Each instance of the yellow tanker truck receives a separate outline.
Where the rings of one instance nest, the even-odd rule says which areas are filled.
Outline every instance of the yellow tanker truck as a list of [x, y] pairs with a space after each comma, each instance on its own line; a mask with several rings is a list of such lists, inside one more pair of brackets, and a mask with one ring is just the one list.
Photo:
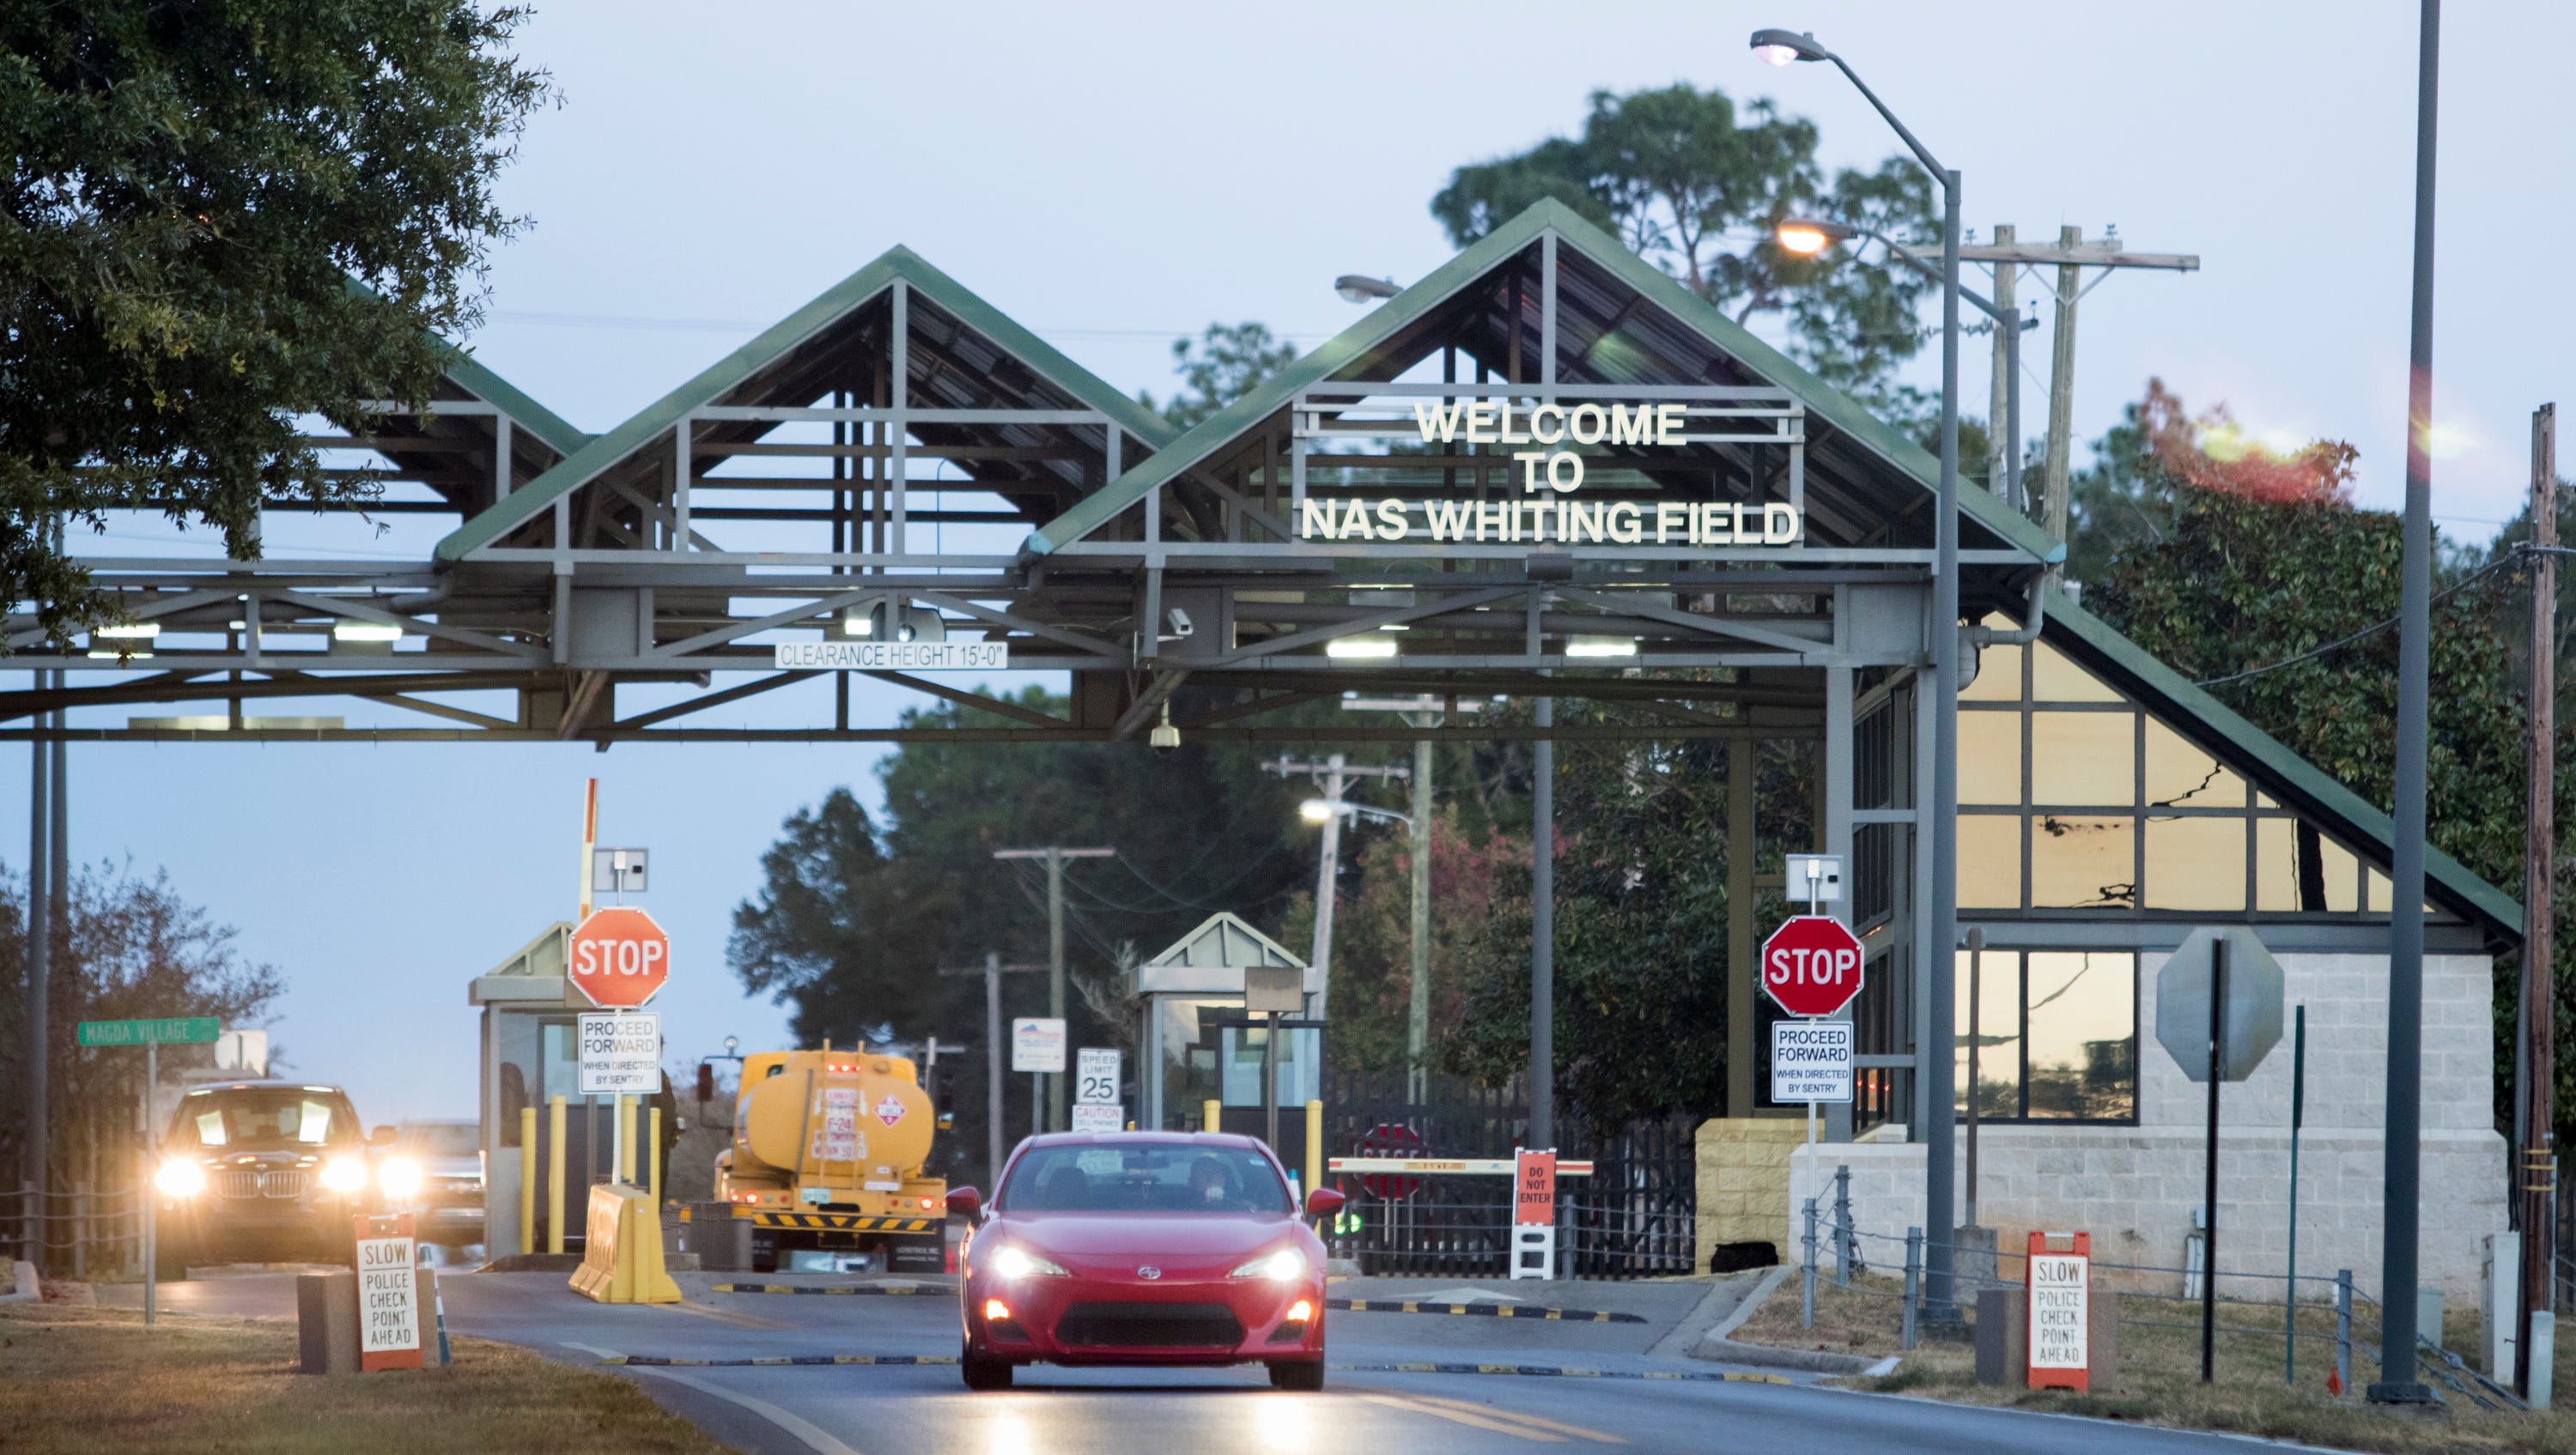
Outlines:
[[693, 1224], [719, 1211], [732, 1221], [731, 1238], [711, 1237], [718, 1229], [693, 1229], [692, 1246], [732, 1245], [757, 1272], [802, 1265], [936, 1273], [944, 1268], [945, 1181], [922, 1175], [939, 1118], [910, 1058], [834, 1049], [755, 1053], [743, 1059], [732, 1144], [716, 1158], [716, 1206], [693, 1209]]

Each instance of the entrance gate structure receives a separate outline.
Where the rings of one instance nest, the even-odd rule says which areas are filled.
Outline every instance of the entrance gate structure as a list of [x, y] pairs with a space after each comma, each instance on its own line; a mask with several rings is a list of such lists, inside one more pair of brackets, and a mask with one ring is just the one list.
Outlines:
[[[1750, 823], [1754, 744], [1798, 740], [1817, 746], [1817, 848], [1850, 859], [1872, 965], [1860, 1064], [1880, 1089], [1865, 1115], [1908, 1115], [1901, 1075], [1935, 1035], [1909, 984], [1928, 888], [1928, 693], [1935, 461], [1562, 205], [1540, 203], [1260, 388], [1181, 435], [904, 248], [892, 250], [614, 430], [587, 438], [462, 358], [433, 409], [318, 441], [387, 474], [386, 514], [455, 514], [462, 522], [421, 561], [96, 559], [94, 578], [158, 633], [146, 654], [43, 644], [27, 616], [9, 623], [19, 667], [66, 670], [73, 685], [0, 695], [0, 715], [186, 700], [226, 704], [224, 714], [7, 731], [77, 741], [806, 741], [1139, 739], [1166, 721], [1188, 741], [1729, 740], [1739, 823]], [[937, 729], [852, 721], [847, 673], [780, 666], [781, 646], [896, 637], [998, 643], [1012, 667], [1070, 674], [1064, 715], [977, 694], [958, 675], [887, 669], [865, 674], [985, 713], [974, 725]], [[1963, 486], [1963, 613], [2028, 619], [2056, 545], [2012, 510]], [[1264, 718], [1356, 691], [1563, 700], [1596, 706], [1588, 722], [1305, 727]], [[263, 725], [245, 702], [336, 695], [443, 719], [437, 726]], [[1749, 973], [1729, 978], [1730, 1103], [1753, 1106], [1756, 1012]], [[699, 715], [760, 696], [762, 725], [708, 726]], [[1734, 903], [1754, 902], [1751, 855], [1735, 855]]]

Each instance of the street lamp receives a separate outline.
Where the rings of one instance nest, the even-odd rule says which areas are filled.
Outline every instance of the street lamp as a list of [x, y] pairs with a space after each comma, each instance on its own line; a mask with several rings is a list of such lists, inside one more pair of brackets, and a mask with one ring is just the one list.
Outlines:
[[[1957, 776], [1957, 710], [1961, 641], [1959, 629], [1958, 395], [1961, 211], [1961, 175], [1944, 167], [1842, 59], [1806, 34], [1763, 28], [1749, 38], [1755, 53], [1771, 65], [1829, 60], [1871, 104], [1942, 187], [1944, 208], [1940, 270], [1943, 294], [1941, 428], [1933, 592], [1934, 722], [1929, 942], [1916, 961], [1926, 969], [1924, 989], [1937, 1025], [1955, 1003]], [[1924, 1049], [1917, 1076], [1927, 1155], [1925, 1214], [1933, 1238], [1926, 1250], [1926, 1303], [1937, 1315], [1954, 1313], [1953, 1267], [1955, 1123], [1953, 1057]]]
[[1336, 277], [1334, 285], [1337, 295], [1347, 303], [1358, 304], [1395, 297], [1401, 290], [1390, 278], [1380, 279], [1358, 274], [1346, 274]]
[[[1996, 404], [2002, 409], [2006, 459], [2002, 479], [1989, 484], [2015, 509], [2024, 509], [2021, 488], [2020, 378], [2019, 339], [2026, 325], [2018, 315], [1970, 289], [1961, 288], [1960, 298], [1986, 315], [2003, 337], [2006, 357], [2007, 397]], [[1784, 250], [1802, 256], [1817, 256], [1837, 242], [1864, 239], [1878, 241], [1893, 257], [1936, 282], [1943, 281], [1936, 266], [1909, 247], [1868, 226], [1814, 218], [1787, 218], [1775, 226], [1774, 239]]]

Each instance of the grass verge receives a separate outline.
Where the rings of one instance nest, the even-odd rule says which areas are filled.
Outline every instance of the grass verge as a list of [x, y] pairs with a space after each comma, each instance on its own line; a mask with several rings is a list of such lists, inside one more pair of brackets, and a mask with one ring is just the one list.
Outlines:
[[235, 1451], [298, 1455], [363, 1451], [402, 1455], [461, 1455], [465, 1452], [544, 1450], [550, 1455], [724, 1455], [731, 1449], [663, 1410], [624, 1379], [556, 1364], [506, 1344], [455, 1339], [453, 1365], [419, 1371], [324, 1377], [296, 1373], [296, 1333], [291, 1322], [177, 1316], [146, 1329], [134, 1311], [39, 1305], [0, 1309], [0, 1448], [10, 1455], [50, 1455], [114, 1450], [126, 1455], [213, 1455]]
[[[2122, 1310], [2116, 1373], [2086, 1394], [1978, 1384], [1971, 1342], [1925, 1339], [1890, 1376], [1833, 1381], [1855, 1389], [2095, 1417], [2171, 1428], [2221, 1431], [2395, 1455], [2576, 1455], [2576, 1412], [2488, 1411], [2437, 1383], [2444, 1404], [2424, 1412], [2368, 1406], [2357, 1389], [2338, 1399], [2324, 1389], [2334, 1353], [2330, 1310], [2302, 1310], [2296, 1386], [2285, 1383], [2281, 1334], [2220, 1333], [2215, 1341], [2215, 1381], [2200, 1383], [2200, 1340], [2194, 1307], [2168, 1301], [2129, 1300]], [[1742, 1342], [1869, 1355], [1898, 1353], [1901, 1284], [1892, 1277], [1867, 1276], [1845, 1290], [1820, 1277], [1814, 1328], [1802, 1327], [1799, 1280], [1793, 1274], [1731, 1337]], [[2478, 1313], [2473, 1309], [2448, 1311], [2445, 1340], [2454, 1351], [2476, 1348]], [[2364, 1386], [2377, 1375], [2376, 1338], [2357, 1329], [2353, 1377]], [[2556, 1388], [2576, 1390], [2576, 1352], [2561, 1348], [2556, 1365]], [[2222, 1306], [2220, 1323], [2250, 1323], [2259, 1311]]]

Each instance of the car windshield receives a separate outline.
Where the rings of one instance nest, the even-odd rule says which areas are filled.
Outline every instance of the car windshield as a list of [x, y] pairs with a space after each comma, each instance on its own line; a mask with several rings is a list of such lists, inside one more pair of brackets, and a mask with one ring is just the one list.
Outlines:
[[1287, 1190], [1270, 1160], [1249, 1148], [1136, 1141], [1033, 1147], [1015, 1162], [997, 1198], [998, 1209], [1015, 1212], [1107, 1212], [1292, 1213]]
[[191, 1096], [182, 1104], [174, 1133], [182, 1140], [192, 1135], [199, 1146], [210, 1149], [262, 1149], [316, 1147], [345, 1143], [354, 1137], [355, 1118], [338, 1092], [300, 1088], [234, 1090]]
[[405, 1125], [398, 1133], [397, 1142], [403, 1149], [416, 1155], [439, 1156], [471, 1155], [479, 1151], [479, 1129], [475, 1123], [426, 1123]]

